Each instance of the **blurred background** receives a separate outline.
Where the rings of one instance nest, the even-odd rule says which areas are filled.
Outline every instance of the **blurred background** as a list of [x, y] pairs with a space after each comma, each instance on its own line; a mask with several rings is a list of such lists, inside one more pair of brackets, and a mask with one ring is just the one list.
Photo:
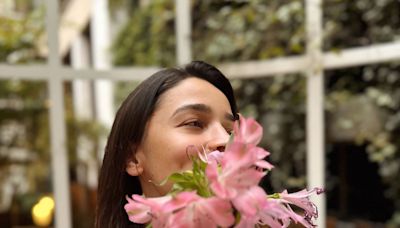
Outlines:
[[[271, 152], [270, 160], [277, 167], [261, 183], [268, 192], [303, 189], [316, 175], [307, 171], [307, 163], [316, 165], [326, 191], [323, 206], [321, 227], [400, 227], [400, 0], [325, 0], [316, 10], [307, 8], [315, 0], [174, 0], [10, 0], [0, 0], [0, 227], [93, 227], [98, 173], [102, 160], [104, 144], [116, 111], [122, 101], [135, 86], [158, 69], [179, 65], [195, 60], [203, 60], [216, 65], [230, 78], [237, 98], [240, 111], [245, 116], [255, 117], [264, 127], [262, 146]], [[307, 148], [320, 145], [320, 161], [311, 161], [307, 156]], [[323, 114], [315, 129], [306, 126], [310, 112]], [[306, 85], [317, 78], [323, 79], [320, 88]], [[320, 140], [307, 142], [307, 134], [323, 135]], [[320, 98], [322, 104], [306, 105], [316, 98]], [[317, 22], [307, 19], [311, 15], [317, 17]], [[312, 62], [306, 60], [311, 56], [318, 56]], [[54, 212], [58, 205], [58, 217]], [[310, 45], [316, 40], [317, 46]]]

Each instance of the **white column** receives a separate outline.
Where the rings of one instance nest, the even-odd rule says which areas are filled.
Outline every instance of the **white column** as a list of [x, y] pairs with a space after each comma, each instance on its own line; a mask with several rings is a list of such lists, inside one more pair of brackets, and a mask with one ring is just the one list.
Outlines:
[[[91, 153], [94, 147], [93, 142], [82, 136], [78, 136], [77, 155], [78, 161], [80, 161], [77, 168], [78, 181], [85, 184], [93, 189], [97, 187], [98, 172], [97, 157], [93, 157]], [[76, 117], [81, 120], [90, 120], [94, 118], [93, 111], [93, 98], [92, 94], [93, 90], [91, 81], [77, 79], [72, 81], [72, 87], [74, 111]], [[83, 35], [79, 35], [73, 40], [71, 48], [71, 64], [74, 69], [88, 69], [90, 66], [90, 51], [88, 42]]]
[[189, 63], [192, 59], [191, 42], [191, 5], [190, 7], [191, 1], [189, 0], [175, 0], [175, 10], [176, 18], [175, 22], [176, 42], [176, 51], [177, 65], [181, 65]]
[[[324, 96], [323, 73], [323, 59], [321, 47], [322, 41], [322, 0], [306, 0], [306, 20], [307, 42], [307, 55], [309, 62], [306, 70], [307, 78], [307, 182], [309, 188], [316, 187], [325, 187], [325, 171], [324, 122]], [[317, 226], [322, 228], [326, 227], [326, 205], [325, 201], [326, 197], [322, 194], [311, 198], [313, 202], [315, 202], [319, 212], [319, 217], [317, 220]]]
[[[76, 116], [81, 119], [91, 119], [93, 118], [91, 85], [89, 80], [83, 80], [77, 79], [72, 82], [74, 111]], [[71, 64], [72, 68], [77, 69], [88, 69], [90, 66], [90, 56], [89, 45], [87, 41], [83, 35], [79, 35], [72, 41], [71, 52]]]
[[58, 47], [58, 43], [59, 13], [58, 1], [50, 0], [46, 0], [46, 28], [48, 36], [49, 53], [48, 60], [49, 70], [47, 71], [48, 75], [48, 85], [50, 100], [50, 106], [49, 110], [50, 118], [50, 132], [51, 154], [52, 176], [52, 182], [55, 200], [55, 228], [71, 228], [71, 211], [70, 190], [68, 170], [68, 160], [66, 148], [66, 131], [64, 110], [63, 83], [62, 79], [57, 73], [57, 68], [60, 68], [60, 59]]
[[[91, 33], [92, 53], [93, 65], [94, 69], [103, 70], [110, 69], [111, 65], [110, 58], [110, 28], [109, 13], [108, 0], [94, 0], [92, 7]], [[99, 122], [107, 127], [111, 127], [114, 118], [113, 85], [110, 80], [96, 80], [94, 85], [95, 93], [95, 115]], [[102, 161], [103, 154], [104, 152], [105, 138], [100, 146], [99, 157]]]

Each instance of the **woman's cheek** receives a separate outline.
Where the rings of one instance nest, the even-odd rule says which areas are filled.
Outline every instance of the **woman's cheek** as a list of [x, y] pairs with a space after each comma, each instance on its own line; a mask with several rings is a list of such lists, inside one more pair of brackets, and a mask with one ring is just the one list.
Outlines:
[[192, 150], [193, 146], [191, 145], [183, 145], [179, 151], [176, 155], [176, 162], [180, 163], [179, 164], [179, 169], [183, 171], [184, 170], [186, 170], [191, 169], [192, 165], [192, 161], [190, 159], [191, 156], [195, 155], [195, 153], [193, 149]]
[[186, 170], [191, 169], [192, 165], [192, 161], [190, 159], [191, 156], [197, 156], [197, 153], [202, 150], [203, 143], [204, 143], [201, 139], [203, 138], [198, 136], [200, 135], [194, 136], [190, 136], [186, 134], [182, 134], [176, 138], [180, 138], [174, 142], [177, 144], [176, 151], [176, 156], [175, 154], [176, 159], [179, 163], [180, 170]]

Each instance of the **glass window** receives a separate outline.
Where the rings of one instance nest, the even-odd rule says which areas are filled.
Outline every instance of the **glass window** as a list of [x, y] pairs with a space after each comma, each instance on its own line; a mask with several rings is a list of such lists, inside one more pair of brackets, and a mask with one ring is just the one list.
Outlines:
[[368, 0], [343, 1], [333, 0], [327, 0], [323, 2], [323, 11], [325, 35], [324, 46], [324, 50], [338, 50], [351, 47], [356, 47], [395, 41], [398, 37], [400, 30], [400, 22], [398, 18], [400, 2], [395, 0], [380, 1]]
[[0, 192], [0, 223], [4, 227], [31, 226], [36, 225], [47, 226], [52, 224], [54, 203], [53, 199], [49, 145], [49, 118], [47, 92], [46, 82], [38, 81], [0, 80]]
[[45, 21], [45, 8], [43, 0], [27, 0], [25, 1], [1, 1], [0, 6], [0, 63], [16, 64], [37, 63], [42, 63], [46, 61], [47, 44], [46, 40]]
[[300, 190], [306, 186], [305, 168], [305, 83], [305, 79], [302, 75], [296, 74], [291, 75], [280, 75], [273, 77], [264, 77], [266, 78], [232, 80], [232, 84], [234, 88], [240, 112], [245, 116], [257, 118], [255, 119], [263, 125], [263, 130], [264, 136], [260, 145], [272, 154], [268, 159], [272, 164], [279, 168], [273, 169], [262, 182], [263, 187], [269, 192], [279, 192], [285, 189], [292, 190]]
[[297, 55], [305, 52], [304, 13], [304, 1], [300, 0], [246, 1], [199, 1], [195, 0], [192, 5], [192, 29], [193, 51], [194, 59], [206, 59], [211, 62], [218, 63], [222, 62], [256, 60], [267, 59], [280, 56], [289, 55]]
[[[326, 71], [327, 145], [327, 191], [328, 214], [333, 221], [356, 223], [363, 222], [372, 226], [376, 223], [394, 224], [398, 227], [395, 217], [395, 213], [399, 214], [399, 189], [398, 174], [400, 170], [399, 136], [400, 124], [399, 112], [400, 108], [400, 82], [399, 77], [400, 63], [388, 63], [363, 66], [345, 69]], [[374, 205], [373, 211], [364, 205]]]

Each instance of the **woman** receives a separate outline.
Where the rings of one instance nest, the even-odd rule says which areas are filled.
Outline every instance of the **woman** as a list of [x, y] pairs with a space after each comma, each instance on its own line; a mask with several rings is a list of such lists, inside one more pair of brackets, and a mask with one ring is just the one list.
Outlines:
[[96, 221], [96, 227], [116, 228], [121, 227], [141, 227], [130, 222], [123, 207], [126, 202], [125, 195], [142, 194], [148, 197], [155, 197], [164, 195], [171, 189], [172, 183], [160, 185], [171, 173], [184, 170], [190, 169], [192, 164], [187, 155], [187, 151], [190, 146], [204, 147], [208, 150], [223, 150], [233, 126], [233, 122], [238, 118], [236, 105], [232, 88], [227, 78], [215, 67], [199, 60], [186, 65], [184, 69], [167, 69], [159, 71], [141, 83], [126, 99], [118, 110], [106, 147], [103, 163], [100, 174], [98, 193], [98, 203]]

